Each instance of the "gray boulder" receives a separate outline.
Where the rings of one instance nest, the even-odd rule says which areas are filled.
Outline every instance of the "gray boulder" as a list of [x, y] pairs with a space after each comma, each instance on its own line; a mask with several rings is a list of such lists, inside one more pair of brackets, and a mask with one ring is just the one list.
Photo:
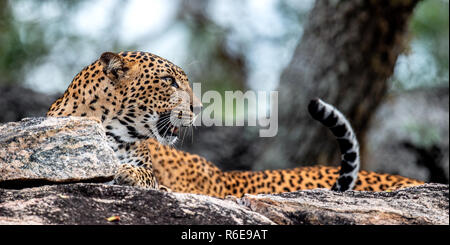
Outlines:
[[0, 224], [190, 224], [231, 224], [236, 225], [259, 224], [265, 225], [270, 224], [407, 224], [449, 224], [449, 186], [441, 184], [430, 184], [388, 192], [361, 192], [351, 191], [340, 193], [324, 189], [319, 189], [272, 195], [246, 195], [241, 198], [230, 197], [223, 199], [200, 195], [181, 193], [170, 193], [133, 187], [109, 185], [101, 183], [111, 181], [119, 164], [112, 150], [108, 145], [105, 133], [99, 122], [85, 118], [32, 118], [17, 122], [0, 125]]
[[[115, 223], [126, 224], [274, 224], [269, 219], [233, 202], [200, 195], [189, 194], [169, 193], [125, 186], [115, 186], [83, 183], [81, 184], [56, 185], [20, 190], [10, 190], [0, 189], [0, 224], [111, 224]], [[120, 221], [108, 221], [107, 218], [118, 215]]]
[[321, 189], [302, 191], [277, 195], [270, 195], [246, 196], [239, 201], [243, 203], [253, 211], [262, 214], [278, 224], [291, 224], [330, 225], [383, 225], [406, 224], [449, 224], [449, 185], [435, 184], [427, 184], [420, 186], [402, 189], [391, 192], [368, 192], [350, 191], [342, 193]]
[[30, 118], [15, 122], [0, 125], [0, 187], [18, 185], [23, 187], [27, 184], [34, 185], [41, 183], [57, 183], [87, 181], [96, 182], [106, 181], [112, 179], [119, 163], [112, 150], [108, 145], [103, 127], [97, 121], [84, 118], [76, 118]]
[[132, 187], [85, 183], [53, 185], [17, 190], [0, 189], [0, 224], [155, 224], [220, 225], [275, 224], [287, 225], [296, 224], [356, 224], [449, 224], [448, 185], [431, 184], [390, 192], [352, 192], [338, 193], [323, 189], [304, 191], [274, 195], [247, 195], [242, 198], [229, 198], [224, 200], [202, 195], [178, 193], [169, 193]]

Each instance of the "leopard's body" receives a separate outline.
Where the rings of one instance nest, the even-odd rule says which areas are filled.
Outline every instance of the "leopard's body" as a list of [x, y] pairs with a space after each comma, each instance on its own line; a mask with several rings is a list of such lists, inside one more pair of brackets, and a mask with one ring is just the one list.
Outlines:
[[359, 146], [350, 125], [342, 114], [331, 106], [319, 100], [313, 100], [309, 106], [310, 114], [329, 128], [337, 138], [342, 154], [341, 168], [320, 166], [294, 168], [285, 170], [247, 171], [222, 171], [212, 163], [200, 156], [177, 150], [171, 146], [177, 139], [178, 128], [183, 125], [191, 125], [202, 105], [192, 92], [186, 75], [181, 68], [162, 58], [146, 52], [124, 52], [117, 54], [106, 52], [96, 61], [81, 71], [74, 79], [62, 97], [51, 106], [47, 116], [79, 116], [93, 117], [101, 120], [111, 145], [122, 164], [115, 178], [116, 183], [152, 188], [168, 188], [173, 191], [202, 194], [220, 197], [229, 195], [240, 196], [244, 194], [277, 193], [316, 188], [331, 188], [342, 192], [349, 189], [372, 191], [381, 191], [420, 184], [424, 182], [399, 176], [363, 171], [359, 171]]

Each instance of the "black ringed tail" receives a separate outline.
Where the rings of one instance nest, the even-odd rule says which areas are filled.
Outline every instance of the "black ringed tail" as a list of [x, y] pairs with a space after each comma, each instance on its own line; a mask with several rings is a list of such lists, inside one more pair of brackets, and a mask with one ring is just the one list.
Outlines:
[[313, 118], [329, 128], [338, 141], [341, 153], [341, 166], [338, 179], [331, 189], [335, 191], [341, 191], [352, 190], [357, 180], [358, 173], [360, 166], [360, 161], [359, 144], [352, 128], [350, 124], [343, 114], [333, 106], [326, 103], [319, 99], [312, 99], [308, 106], [308, 110]]

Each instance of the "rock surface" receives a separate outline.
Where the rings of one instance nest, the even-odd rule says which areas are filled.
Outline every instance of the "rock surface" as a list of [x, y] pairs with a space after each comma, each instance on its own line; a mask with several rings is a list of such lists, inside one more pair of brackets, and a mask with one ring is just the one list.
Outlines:
[[241, 201], [253, 211], [262, 214], [278, 224], [301, 224], [324, 225], [340, 224], [351, 225], [363, 224], [378, 225], [409, 224], [449, 224], [449, 192], [448, 185], [434, 184], [428, 184], [420, 186], [402, 189], [392, 192], [364, 192], [352, 191], [341, 193], [320, 189], [275, 195], [246, 196]]
[[29, 118], [21, 121], [0, 125], [0, 186], [19, 184], [23, 187], [26, 182], [35, 185], [37, 181], [41, 183], [58, 182], [72, 182], [97, 179], [105, 180], [113, 176], [119, 163], [112, 149], [108, 146], [104, 130], [98, 122], [84, 118]]
[[[242, 198], [219, 199], [201, 195], [178, 193], [169, 193], [126, 186], [108, 185], [100, 182], [106, 182], [112, 179], [119, 163], [112, 150], [108, 145], [103, 128], [97, 121], [84, 118], [34, 118], [11, 123], [0, 125], [0, 224], [186, 224], [190, 225], [201, 224], [241, 225], [250, 224], [445, 224], [449, 225], [449, 185], [431, 184], [389, 192], [352, 192], [338, 193], [323, 189], [310, 190], [273, 195], [247, 195]], [[106, 218], [115, 217], [112, 221]]]
[[[431, 184], [390, 192], [352, 192], [338, 193], [323, 189], [311, 190], [274, 195], [247, 195], [240, 199], [236, 198], [220, 199], [195, 194], [169, 193], [132, 187], [85, 183], [46, 186], [16, 190], [0, 189], [0, 224], [167, 224], [224, 224], [228, 225], [251, 224], [381, 224], [449, 224], [449, 185]], [[120, 220], [108, 221], [107, 217], [118, 216]]]
[[119, 215], [121, 224], [247, 224], [274, 224], [269, 219], [231, 201], [193, 194], [168, 193], [154, 190], [148, 190], [124, 186], [82, 183], [76, 184], [46, 186], [21, 190], [10, 190], [0, 189], [0, 224], [104, 224], [111, 223], [106, 218]]

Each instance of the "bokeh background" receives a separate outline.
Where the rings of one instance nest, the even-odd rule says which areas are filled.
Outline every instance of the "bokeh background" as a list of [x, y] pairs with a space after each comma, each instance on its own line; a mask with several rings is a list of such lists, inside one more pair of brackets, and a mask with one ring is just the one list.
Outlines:
[[[50, 105], [67, 87], [76, 74], [106, 51], [139, 50], [150, 52], [166, 58], [184, 69], [192, 82], [202, 82], [202, 90], [230, 91], [239, 90], [277, 90], [283, 73], [296, 57], [296, 48], [301, 44], [306, 25], [317, 2], [313, 0], [203, 0], [193, 1], [171, 0], [41, 0], [0, 0], [0, 122], [16, 121], [28, 116], [43, 116]], [[396, 60], [393, 71], [386, 81], [388, 88], [381, 104], [371, 111], [370, 121], [361, 140], [364, 147], [363, 169], [399, 174], [427, 181], [449, 183], [449, 133], [448, 129], [449, 105], [448, 95], [449, 75], [449, 0], [422, 0], [414, 7], [405, 38], [406, 45]], [[276, 152], [265, 160], [257, 161], [258, 151], [248, 146], [264, 140], [257, 137], [251, 129], [205, 128], [199, 127], [178, 147], [207, 157], [224, 169], [252, 169], [293, 167], [314, 162], [336, 166], [339, 161], [325, 162], [314, 156], [305, 156], [306, 162], [291, 161], [281, 157], [277, 160]]]

